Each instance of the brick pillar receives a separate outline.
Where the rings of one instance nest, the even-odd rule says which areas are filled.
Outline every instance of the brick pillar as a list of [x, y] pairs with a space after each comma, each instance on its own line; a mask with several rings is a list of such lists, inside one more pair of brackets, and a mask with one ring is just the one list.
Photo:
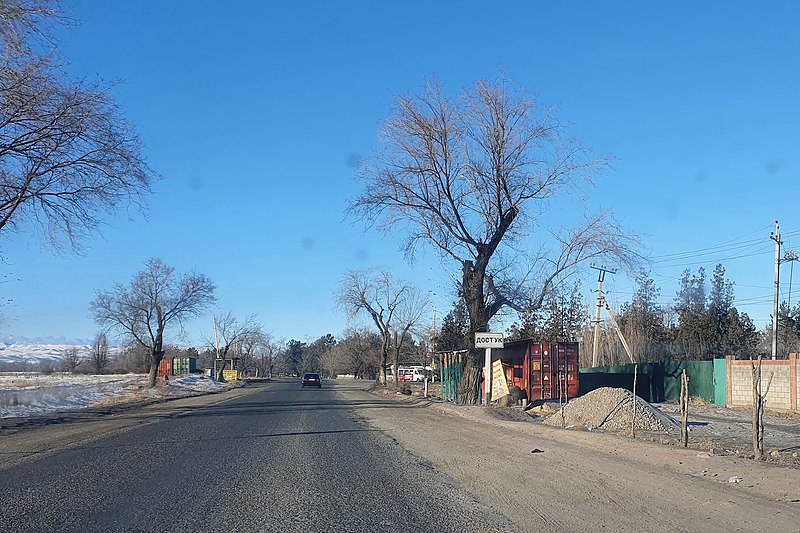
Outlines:
[[797, 396], [798, 388], [798, 354], [792, 352], [789, 356], [789, 367], [790, 401], [791, 410], [798, 411], [798, 400]]
[[732, 404], [732, 367], [734, 359], [733, 356], [726, 356], [726, 407], [730, 407]]

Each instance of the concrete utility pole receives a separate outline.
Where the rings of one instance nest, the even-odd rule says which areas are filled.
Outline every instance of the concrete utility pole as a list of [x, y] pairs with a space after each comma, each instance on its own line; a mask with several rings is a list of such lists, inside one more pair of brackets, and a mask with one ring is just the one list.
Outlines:
[[599, 267], [592, 265], [590, 267], [599, 271], [598, 280], [598, 293], [595, 320], [593, 345], [592, 358], [592, 367], [597, 367], [598, 363], [600, 328], [601, 320], [600, 316], [604, 301], [602, 286], [606, 272], [608, 272], [613, 274], [616, 273], [616, 269], [608, 269], [603, 266]]
[[777, 356], [778, 336], [778, 323], [779, 301], [779, 279], [780, 257], [780, 248], [782, 243], [780, 236], [778, 221], [776, 219], [775, 224], [775, 232], [771, 233], [770, 238], [775, 241], [775, 255], [774, 278], [774, 296], [773, 319], [772, 350], [772, 359], [775, 360]]

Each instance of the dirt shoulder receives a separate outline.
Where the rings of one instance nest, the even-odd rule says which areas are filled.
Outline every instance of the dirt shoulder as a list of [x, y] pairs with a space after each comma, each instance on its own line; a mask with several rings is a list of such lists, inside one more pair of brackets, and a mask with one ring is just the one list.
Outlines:
[[[594, 531], [602, 529], [617, 531], [748, 531], [769, 527], [771, 531], [798, 531], [797, 517], [800, 513], [800, 470], [761, 462], [598, 433], [547, 427], [505, 410], [458, 406], [449, 403], [403, 398], [393, 406], [364, 408], [358, 412], [368, 423], [395, 438], [402, 445], [460, 483], [465, 488], [512, 519], [525, 531]], [[370, 394], [353, 391], [348, 395]]]

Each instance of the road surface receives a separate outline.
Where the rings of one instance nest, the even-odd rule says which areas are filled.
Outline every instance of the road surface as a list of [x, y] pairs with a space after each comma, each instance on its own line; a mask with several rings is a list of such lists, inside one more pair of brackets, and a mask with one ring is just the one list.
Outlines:
[[22, 434], [16, 433], [16, 447], [0, 445], [8, 461], [18, 463], [0, 471], [0, 528], [4, 531], [58, 532], [117, 531], [460, 531], [514, 530], [508, 520], [478, 501], [424, 461], [409, 454], [391, 438], [364, 423], [355, 411], [368, 409], [382, 401], [375, 397], [353, 401], [336, 392], [336, 383], [326, 381], [322, 389], [301, 389], [298, 380], [255, 383], [219, 398], [210, 406], [201, 401], [173, 402], [117, 416], [119, 426], [109, 435], [62, 450], [27, 455]]
[[296, 382], [263, 382], [215, 396], [175, 401], [107, 416], [81, 416], [54, 426], [0, 432], [0, 522], [7, 531], [644, 531], [800, 531], [800, 470], [606, 435], [551, 428], [480, 407], [462, 407], [393, 395], [382, 397], [369, 393], [365, 381], [326, 381], [322, 390], [300, 388]]

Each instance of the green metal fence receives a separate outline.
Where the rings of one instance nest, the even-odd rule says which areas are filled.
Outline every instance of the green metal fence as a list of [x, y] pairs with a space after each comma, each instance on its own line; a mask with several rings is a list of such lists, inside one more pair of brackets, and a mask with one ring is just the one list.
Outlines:
[[[725, 404], [725, 359], [718, 359], [711, 361], [673, 361], [661, 363], [643, 363], [638, 365], [637, 389], [636, 394], [649, 402], [678, 401], [680, 396], [680, 380], [684, 368], [689, 379], [689, 397], [698, 397], [710, 402]], [[633, 386], [634, 364], [580, 369], [580, 395], [601, 387], [617, 387], [631, 390]]]
[[467, 351], [457, 351], [455, 352], [443, 352], [437, 354], [438, 360], [441, 396], [451, 401], [456, 401], [460, 382], [462, 377]]

